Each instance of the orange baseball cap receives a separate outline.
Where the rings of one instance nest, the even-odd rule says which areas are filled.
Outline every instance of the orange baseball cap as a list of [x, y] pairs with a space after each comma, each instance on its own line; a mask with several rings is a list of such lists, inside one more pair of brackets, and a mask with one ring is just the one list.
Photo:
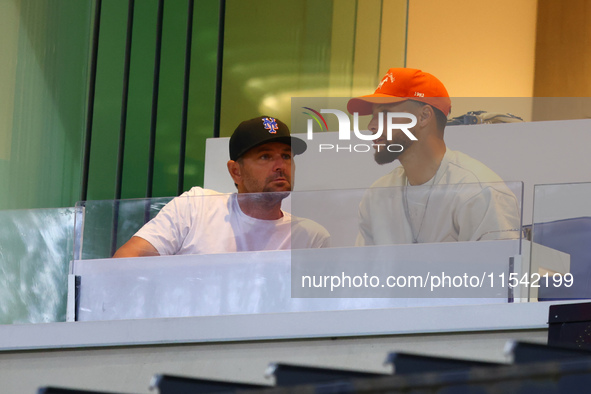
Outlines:
[[447, 117], [451, 111], [451, 101], [448, 93], [445, 87], [441, 81], [432, 75], [417, 69], [405, 68], [391, 68], [382, 79], [377, 88], [373, 94], [350, 99], [347, 105], [347, 109], [352, 115], [355, 111], [361, 115], [368, 115], [372, 113], [372, 107], [374, 103], [383, 104], [400, 102], [408, 100], [418, 101], [429, 104], [443, 112]]

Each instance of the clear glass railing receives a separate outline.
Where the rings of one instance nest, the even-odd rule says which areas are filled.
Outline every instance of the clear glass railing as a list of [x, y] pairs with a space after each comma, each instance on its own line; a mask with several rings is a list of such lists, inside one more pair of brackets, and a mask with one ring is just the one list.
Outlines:
[[74, 247], [74, 259], [95, 259], [112, 257], [118, 247], [130, 239], [135, 232], [154, 217], [173, 197], [164, 197], [162, 198], [115, 200], [84, 201], [77, 203], [75, 208], [78, 213], [78, 219], [76, 223], [76, 241]]
[[194, 194], [171, 198], [90, 201], [78, 203], [79, 220], [76, 225], [77, 238], [75, 260], [109, 258], [136, 233], [154, 245], [160, 255], [226, 253], [231, 252], [404, 244], [516, 239], [520, 239], [521, 227], [522, 184], [518, 182], [418, 186], [360, 189], [309, 191], [286, 193], [218, 194], [195, 187]]
[[73, 257], [75, 208], [57, 208], [53, 209], [14, 210], [0, 211], [0, 284], [0, 324], [25, 323], [37, 323], [65, 321], [66, 311], [67, 280], [69, 265]]
[[572, 183], [568, 184], [558, 184], [536, 185], [534, 189], [534, 199], [533, 222], [531, 229], [531, 276], [531, 298], [540, 300], [585, 299], [591, 298], [591, 203], [591, 183]]
[[[0, 291], [0, 324], [65, 321], [67, 315], [68, 279], [81, 276], [77, 302], [72, 303], [80, 320], [302, 311], [445, 304], [461, 302], [510, 302], [515, 295], [503, 283], [511, 273], [521, 270], [511, 258], [520, 254], [521, 183], [515, 183], [456, 185], [337, 190], [239, 195], [223, 194], [190, 197], [82, 202], [71, 208], [0, 211], [0, 268], [2, 272]], [[139, 232], [162, 250], [161, 257], [112, 259], [112, 255]], [[469, 280], [491, 283], [487, 292], [455, 291], [454, 278], [475, 287]], [[387, 281], [390, 276], [425, 282], [393, 286]], [[271, 213], [282, 217], [258, 219], [252, 217]], [[436, 280], [445, 278], [449, 276], [449, 286]]]
[[[522, 269], [514, 263], [521, 249], [521, 183], [491, 183], [319, 191], [283, 193], [202, 195], [202, 189], [196, 189], [196, 196], [181, 196], [166, 204], [166, 200], [89, 201], [79, 205], [81, 222], [77, 226], [77, 255], [72, 274], [82, 278], [75, 317], [79, 320], [115, 319], [363, 309], [415, 306], [512, 302], [516, 296], [507, 283], [511, 274]], [[126, 244], [135, 233], [140, 238], [147, 241], [160, 257], [110, 259], [112, 254]]]

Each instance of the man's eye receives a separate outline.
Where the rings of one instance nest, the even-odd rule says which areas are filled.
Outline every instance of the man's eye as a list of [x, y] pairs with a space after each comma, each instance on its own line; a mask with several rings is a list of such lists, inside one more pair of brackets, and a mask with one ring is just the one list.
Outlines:
[[284, 160], [291, 160], [292, 156], [289, 154], [283, 154], [282, 156]]
[[270, 157], [270, 155], [268, 154], [264, 154], [259, 157], [264, 160], [268, 160]]

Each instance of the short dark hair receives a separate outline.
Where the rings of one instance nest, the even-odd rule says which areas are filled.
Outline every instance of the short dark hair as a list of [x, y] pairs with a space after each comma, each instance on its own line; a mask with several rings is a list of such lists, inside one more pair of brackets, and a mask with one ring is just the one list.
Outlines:
[[410, 99], [409, 101], [411, 101], [415, 103], [419, 106], [421, 107], [425, 106], [429, 106], [432, 108], [436, 118], [437, 129], [443, 132], [447, 124], [447, 117], [442, 111], [431, 105], [418, 101]]
[[431, 106], [433, 109], [435, 113], [437, 125], [438, 129], [442, 131], [443, 132], [447, 124], [448, 119], [446, 115], [440, 110], [432, 106]]

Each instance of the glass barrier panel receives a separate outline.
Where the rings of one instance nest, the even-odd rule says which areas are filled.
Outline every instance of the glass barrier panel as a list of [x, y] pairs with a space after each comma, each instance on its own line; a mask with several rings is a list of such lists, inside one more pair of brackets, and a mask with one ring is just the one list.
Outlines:
[[530, 230], [532, 243], [530, 269], [532, 278], [536, 279], [536, 286], [532, 288], [531, 298], [540, 300], [585, 299], [591, 298], [591, 249], [589, 241], [591, 237], [591, 183], [557, 184], [536, 185], [534, 189], [534, 202], [533, 223]]
[[76, 259], [94, 259], [111, 257], [120, 245], [129, 240], [136, 231], [153, 218], [172, 197], [159, 197], [161, 198], [141, 199], [114, 200], [82, 201], [75, 205], [80, 214], [80, 219], [76, 224], [77, 244]]
[[[522, 271], [522, 266], [509, 258], [521, 254], [521, 213], [523, 186], [521, 182], [500, 182], [494, 183], [386, 187], [352, 190], [339, 190], [292, 193], [291, 214], [311, 219], [325, 227], [331, 233], [331, 246], [341, 248], [331, 251], [292, 250], [291, 262], [292, 296], [298, 298], [383, 298], [406, 299], [407, 305], [417, 305], [417, 299], [428, 299], [429, 306], [434, 302], [442, 304], [472, 301], [476, 298], [483, 299], [513, 298], [517, 296], [513, 277]], [[397, 277], [403, 282], [397, 286], [386, 281]], [[504, 262], [500, 272], [497, 265], [499, 261]], [[356, 300], [354, 304], [363, 305], [367, 302]]]
[[378, 187], [366, 189], [332, 190], [307, 192], [303, 191], [292, 193], [290, 211], [293, 215], [310, 219], [324, 226], [331, 234], [331, 246], [358, 246], [490, 240], [511, 239], [520, 239], [522, 194], [523, 185], [519, 182], [498, 182], [493, 183], [467, 183], [451, 185], [422, 185], [418, 186]]
[[[119, 253], [125, 250], [127, 239], [136, 232], [161, 256], [112, 259], [108, 258], [75, 260], [72, 274], [81, 277], [82, 287], [77, 315], [79, 320], [92, 320], [310, 311], [512, 302], [516, 295], [507, 283], [512, 273], [518, 271], [514, 258], [520, 254], [520, 228], [521, 184], [497, 183], [364, 189], [240, 194], [204, 194], [203, 189], [193, 189], [193, 197], [181, 196], [166, 204], [147, 200], [97, 201], [84, 203], [84, 239], [81, 257], [92, 255], [87, 250], [105, 252], [114, 238], [118, 240]], [[424, 208], [423, 229], [414, 244], [409, 220], [416, 219], [415, 205]], [[372, 221], [363, 231], [363, 215], [366, 211]], [[141, 242], [140, 254], [150, 256], [149, 250]], [[115, 232], [126, 222], [126, 235]], [[145, 217], [154, 217], [159, 212], [148, 225], [142, 226]], [[394, 287], [391, 276], [401, 278]], [[147, 206], [150, 215], [143, 215]]]
[[0, 278], [0, 324], [29, 323], [39, 323], [65, 321], [66, 313], [67, 279], [69, 264], [72, 259], [74, 221], [75, 213], [74, 208], [56, 208], [52, 209], [15, 210], [0, 211]]
[[497, 182], [493, 183], [467, 183], [451, 185], [430, 185], [360, 189], [235, 194], [221, 194], [197, 187], [177, 198], [90, 201], [79, 203], [83, 221], [76, 226], [82, 236], [80, 259], [109, 258], [135, 234], [149, 242], [159, 255], [229, 253], [229, 252], [336, 247], [515, 239], [520, 239], [522, 184], [518, 182]]

